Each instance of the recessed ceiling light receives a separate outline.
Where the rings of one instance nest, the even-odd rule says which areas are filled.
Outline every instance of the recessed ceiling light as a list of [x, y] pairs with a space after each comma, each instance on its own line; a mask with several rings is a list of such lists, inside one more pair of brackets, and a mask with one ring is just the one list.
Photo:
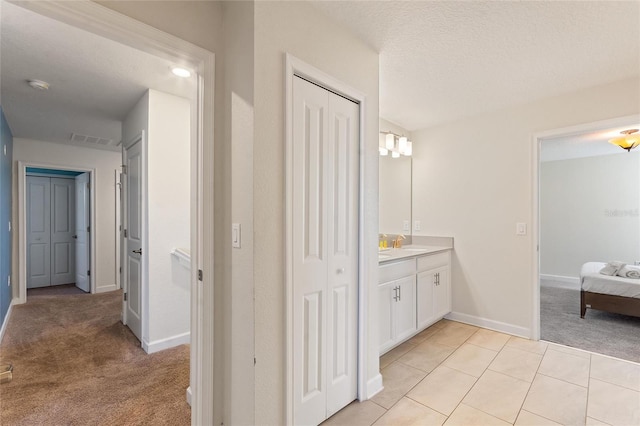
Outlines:
[[173, 74], [179, 77], [186, 78], [190, 77], [191, 76], [191, 72], [188, 70], [184, 68], [178, 67], [172, 67], [171, 70]]
[[31, 80], [27, 80], [29, 86], [33, 88], [33, 89], [42, 90], [48, 90], [50, 85], [47, 82], [39, 80], [29, 79]]

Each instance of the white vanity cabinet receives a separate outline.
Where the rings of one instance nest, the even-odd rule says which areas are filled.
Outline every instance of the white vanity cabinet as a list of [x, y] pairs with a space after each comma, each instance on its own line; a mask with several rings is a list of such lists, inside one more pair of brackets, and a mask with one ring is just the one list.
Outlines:
[[379, 335], [380, 353], [382, 354], [439, 320], [451, 311], [450, 254], [448, 250], [432, 254], [421, 255], [402, 260], [380, 264], [379, 273]]
[[417, 329], [416, 318], [416, 288], [415, 259], [380, 266], [380, 279], [378, 300], [379, 306], [379, 341], [381, 353], [395, 346], [415, 333]]

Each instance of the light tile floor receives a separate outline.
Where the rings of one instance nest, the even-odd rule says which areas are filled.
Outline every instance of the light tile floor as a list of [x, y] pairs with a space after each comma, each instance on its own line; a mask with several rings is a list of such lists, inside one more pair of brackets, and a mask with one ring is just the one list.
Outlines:
[[546, 342], [536, 342], [444, 319], [381, 357], [380, 363], [385, 389], [370, 400], [362, 403], [354, 402], [322, 424], [327, 426], [342, 425], [466, 425], [605, 425], [640, 426], [640, 364], [629, 362]]

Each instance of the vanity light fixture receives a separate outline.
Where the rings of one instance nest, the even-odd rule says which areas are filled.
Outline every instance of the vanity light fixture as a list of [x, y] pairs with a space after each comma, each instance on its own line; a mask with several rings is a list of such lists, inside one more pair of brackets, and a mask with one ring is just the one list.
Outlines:
[[633, 149], [640, 145], [640, 134], [638, 133], [639, 129], [630, 129], [619, 132], [624, 136], [617, 137], [609, 140], [609, 144], [610, 143], [628, 151], [629, 152]]
[[190, 77], [191, 73], [188, 69], [180, 67], [172, 67], [171, 70], [173, 74], [179, 77], [186, 78]]
[[392, 132], [385, 131], [387, 132], [379, 132], [384, 135], [385, 135], [383, 144], [382, 139], [379, 148], [379, 154], [382, 156], [386, 156], [391, 152], [393, 158], [399, 158], [401, 155], [406, 156], [412, 156], [412, 142], [405, 136], [398, 135]]
[[392, 133], [387, 133], [385, 139], [385, 146], [387, 150], [393, 150], [395, 147], [395, 135]]

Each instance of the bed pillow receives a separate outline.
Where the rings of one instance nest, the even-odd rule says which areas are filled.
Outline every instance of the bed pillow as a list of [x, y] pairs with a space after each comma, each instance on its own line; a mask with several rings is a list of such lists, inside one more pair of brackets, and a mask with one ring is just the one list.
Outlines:
[[640, 269], [624, 266], [626, 267], [624, 267], [617, 271], [617, 275], [621, 277], [635, 279], [640, 279]]
[[600, 274], [611, 276], [615, 276], [618, 272], [626, 266], [626, 264], [622, 262], [617, 261], [613, 261], [608, 263], [600, 270]]

